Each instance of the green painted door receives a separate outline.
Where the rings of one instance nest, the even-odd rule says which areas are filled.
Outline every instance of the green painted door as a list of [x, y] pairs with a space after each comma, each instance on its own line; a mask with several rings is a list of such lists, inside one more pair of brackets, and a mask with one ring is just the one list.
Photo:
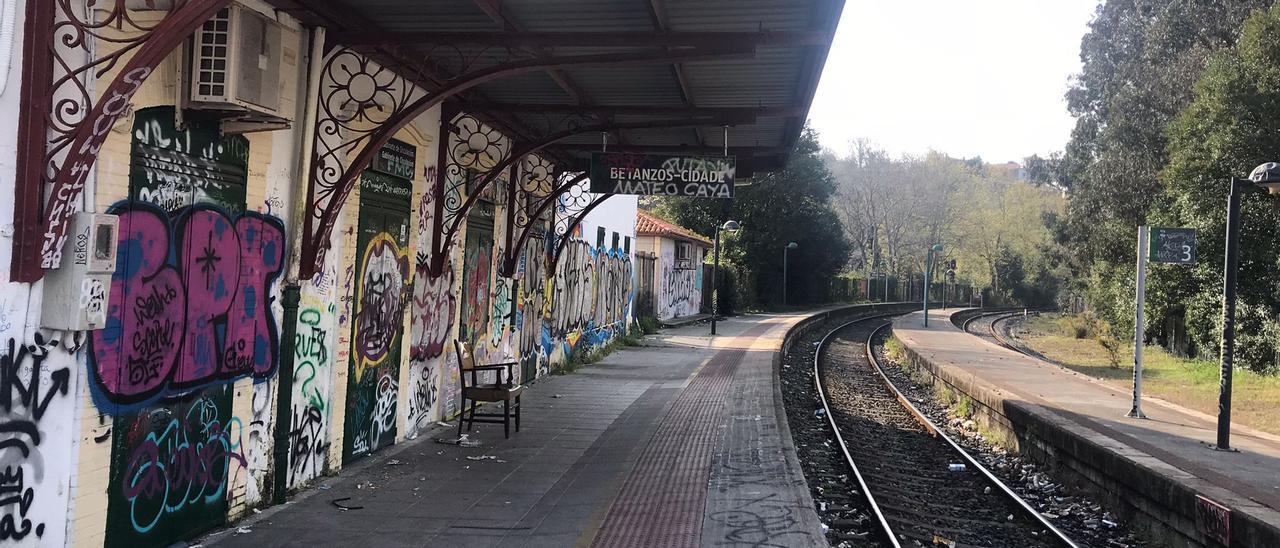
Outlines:
[[351, 356], [347, 385], [347, 408], [345, 416], [343, 452], [344, 463], [368, 454], [394, 442], [395, 438], [404, 310], [409, 294], [408, 232], [411, 185], [408, 180], [367, 170], [361, 178], [360, 213], [358, 223], [356, 277]]
[[246, 262], [245, 240], [235, 227], [246, 226], [259, 216], [244, 214], [246, 203], [248, 141], [240, 136], [222, 136], [215, 122], [190, 122], [184, 130], [175, 128], [173, 107], [139, 109], [133, 120], [128, 199], [108, 210], [120, 216], [120, 265], [113, 277], [113, 293], [120, 296], [120, 309], [111, 312], [117, 331], [96, 333], [91, 345], [94, 397], [99, 409], [112, 417], [110, 477], [107, 487], [106, 546], [162, 546], [188, 538], [224, 523], [227, 509], [227, 477], [246, 465], [246, 448], [231, 433], [244, 431], [246, 425], [232, 415], [232, 380], [253, 373], [255, 364], [273, 365], [276, 357], [271, 348], [245, 349], [235, 334], [255, 330], [262, 314], [250, 314], [248, 323], [236, 297]]

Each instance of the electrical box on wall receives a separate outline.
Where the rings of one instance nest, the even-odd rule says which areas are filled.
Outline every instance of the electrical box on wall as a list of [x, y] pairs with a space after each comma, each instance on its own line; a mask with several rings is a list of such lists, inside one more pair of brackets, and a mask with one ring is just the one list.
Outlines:
[[63, 252], [63, 260], [60, 268], [45, 272], [41, 326], [51, 329], [80, 331], [102, 329], [105, 325], [112, 275], [115, 271], [118, 241], [119, 218], [114, 215], [81, 212], [74, 215]]

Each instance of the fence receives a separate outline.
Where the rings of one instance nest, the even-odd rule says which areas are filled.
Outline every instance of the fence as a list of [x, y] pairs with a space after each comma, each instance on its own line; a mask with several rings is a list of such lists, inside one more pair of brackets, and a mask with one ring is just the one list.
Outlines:
[[655, 317], [655, 271], [657, 264], [657, 254], [642, 252], [636, 252], [635, 257], [636, 286], [634, 316], [638, 318], [645, 317]]

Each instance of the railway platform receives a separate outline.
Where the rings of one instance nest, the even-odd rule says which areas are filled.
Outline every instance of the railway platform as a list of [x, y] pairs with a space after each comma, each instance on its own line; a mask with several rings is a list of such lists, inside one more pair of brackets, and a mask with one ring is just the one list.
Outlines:
[[1126, 418], [1131, 406], [1131, 394], [1047, 362], [1032, 358], [962, 331], [948, 320], [959, 309], [931, 310], [929, 328], [923, 328], [921, 311], [897, 318], [893, 328], [910, 361], [932, 373], [936, 383], [943, 383], [980, 405], [972, 406], [985, 426], [1006, 435], [1023, 452], [1062, 467], [1087, 488], [1092, 489], [1155, 538], [1174, 546], [1280, 546], [1280, 437], [1234, 425], [1232, 440], [1237, 452], [1213, 451], [1217, 419], [1161, 400], [1144, 398], [1143, 409], [1148, 419]]
[[823, 546], [827, 545], [791, 441], [774, 376], [774, 365], [787, 330], [806, 315], [749, 315], [720, 322], [720, 335], [710, 338], [707, 325], [692, 325], [645, 338], [642, 348], [625, 348], [573, 374], [547, 377], [525, 390], [522, 430], [504, 440], [501, 425], [476, 425], [469, 439], [481, 442], [473, 448], [437, 442], [456, 436], [456, 423], [364, 459], [283, 505], [275, 506], [201, 540], [204, 545], [266, 547], [323, 545], [360, 546], [700, 546], [747, 545]]

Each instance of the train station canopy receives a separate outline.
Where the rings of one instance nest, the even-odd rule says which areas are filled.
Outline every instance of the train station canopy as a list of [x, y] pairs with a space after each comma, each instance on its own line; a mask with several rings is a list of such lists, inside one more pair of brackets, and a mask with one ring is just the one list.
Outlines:
[[482, 82], [457, 94], [451, 104], [491, 123], [513, 138], [529, 142], [574, 128], [602, 128], [578, 132], [543, 150], [567, 169], [585, 169], [590, 153], [606, 146], [610, 152], [721, 153], [727, 136], [728, 152], [737, 156], [740, 176], [782, 168], [800, 134], [843, 6], [843, 0], [706, 0], [669, 2], [665, 0], [269, 0], [272, 4], [308, 24], [326, 27], [328, 45], [348, 47], [367, 54], [432, 93], [466, 77]]

